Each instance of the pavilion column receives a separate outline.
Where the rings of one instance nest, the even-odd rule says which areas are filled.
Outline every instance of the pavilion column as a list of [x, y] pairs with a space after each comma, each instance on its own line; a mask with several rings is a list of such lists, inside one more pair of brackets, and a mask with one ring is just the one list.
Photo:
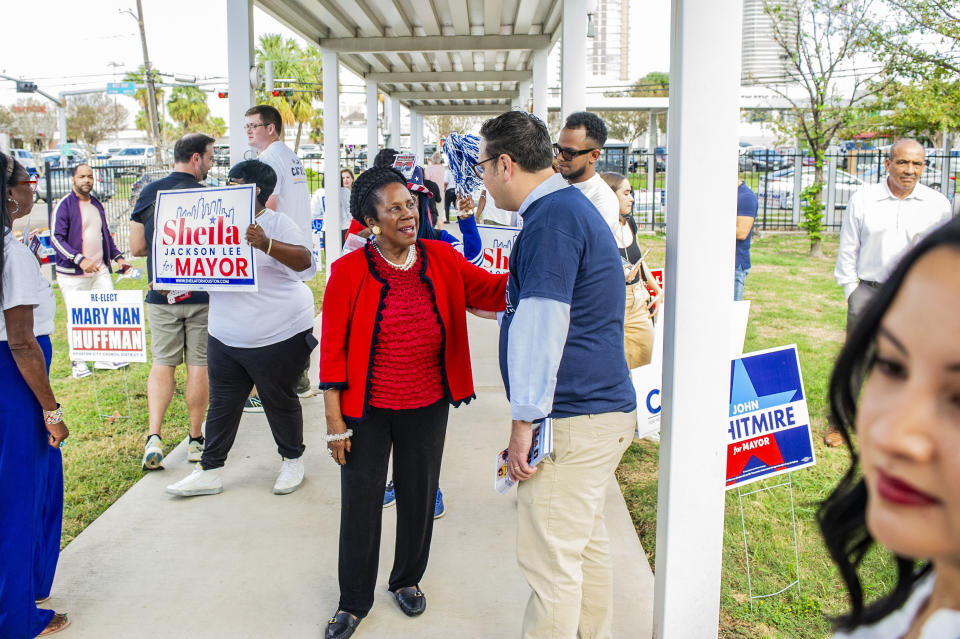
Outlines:
[[563, 0], [562, 15], [561, 81], [561, 117], [564, 122], [571, 113], [586, 110], [586, 39], [587, 17], [587, 0]]
[[389, 140], [385, 145], [399, 151], [400, 150], [400, 101], [391, 95], [389, 98]]
[[369, 167], [372, 163], [373, 158], [379, 150], [378, 147], [379, 140], [378, 133], [378, 91], [376, 81], [365, 79], [366, 97], [366, 114], [367, 120], [366, 124], [367, 134], [367, 166]]
[[[729, 410], [731, 352], [729, 336], [732, 312], [736, 206], [737, 149], [738, 138], [742, 0], [672, 0], [670, 95], [668, 135], [668, 171], [664, 349], [654, 608], [654, 635], [657, 639], [682, 637], [715, 638], [718, 633], [725, 500], [726, 422]], [[701, 168], [711, 162], [715, 170], [706, 173]]]
[[547, 121], [548, 106], [547, 102], [548, 62], [548, 57], [549, 49], [545, 47], [534, 51], [532, 57], [533, 114], [544, 122]]
[[245, 159], [247, 152], [252, 150], [246, 142], [245, 113], [254, 103], [254, 95], [250, 79], [250, 70], [254, 62], [253, 0], [233, 0], [226, 3], [227, 15], [227, 59], [228, 81], [230, 151], [230, 164], [234, 165]]
[[417, 112], [410, 110], [410, 141], [411, 151], [415, 156], [419, 164], [423, 166], [427, 164], [424, 154], [424, 143], [423, 120], [423, 116]]
[[328, 275], [331, 263], [341, 255], [340, 212], [339, 204], [340, 196], [340, 165], [339, 150], [340, 146], [339, 113], [338, 54], [330, 49], [321, 48], [323, 75], [324, 186], [325, 208], [324, 241], [326, 266]]

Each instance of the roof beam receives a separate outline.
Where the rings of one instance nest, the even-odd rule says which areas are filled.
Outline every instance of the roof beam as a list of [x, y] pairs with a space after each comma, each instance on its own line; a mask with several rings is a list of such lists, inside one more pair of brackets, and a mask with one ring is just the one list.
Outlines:
[[449, 82], [453, 83], [474, 82], [518, 82], [532, 78], [532, 70], [514, 71], [453, 72], [407, 72], [367, 73], [364, 77], [376, 82], [392, 84], [409, 83], [442, 83]]
[[422, 115], [498, 115], [510, 110], [510, 104], [491, 104], [487, 105], [479, 104], [463, 104], [461, 105], [418, 105], [409, 107], [410, 110]]
[[392, 98], [403, 100], [464, 100], [468, 99], [472, 100], [477, 99], [514, 99], [517, 95], [517, 91], [394, 91], [389, 94]]
[[550, 35], [485, 35], [481, 36], [459, 35], [456, 36], [431, 36], [419, 37], [415, 36], [340, 38], [324, 38], [319, 41], [320, 46], [341, 53], [414, 52], [437, 51], [472, 51], [523, 50], [537, 49], [550, 45]]

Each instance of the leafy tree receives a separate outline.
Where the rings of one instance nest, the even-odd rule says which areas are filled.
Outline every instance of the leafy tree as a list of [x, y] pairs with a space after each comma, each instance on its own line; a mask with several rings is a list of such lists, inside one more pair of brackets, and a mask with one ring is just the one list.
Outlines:
[[882, 26], [878, 25], [872, 30], [870, 44], [887, 63], [901, 76], [917, 79], [931, 79], [944, 80], [960, 74], [960, 0], [884, 0], [890, 14]]
[[256, 51], [258, 66], [263, 69], [264, 60], [272, 60], [274, 64], [274, 77], [291, 81], [282, 83], [283, 88], [291, 88], [295, 91], [289, 96], [274, 96], [261, 89], [257, 89], [257, 102], [261, 104], [269, 104], [278, 109], [285, 126], [298, 125], [294, 149], [298, 151], [304, 124], [309, 124], [313, 130], [314, 119], [317, 112], [313, 105], [313, 99], [322, 99], [322, 57], [317, 47], [309, 46], [304, 50], [291, 38], [284, 39], [280, 34], [265, 34], [260, 36]]
[[942, 132], [960, 130], [960, 82], [933, 76], [923, 80], [890, 83], [883, 91], [863, 119], [863, 128], [895, 136], [908, 136], [936, 144], [942, 144]]
[[[886, 64], [865, 69], [858, 66], [859, 61], [872, 53], [869, 36], [878, 28], [872, 21], [874, 0], [769, 0], [765, 7], [773, 25], [773, 38], [781, 50], [785, 60], [785, 78], [779, 82], [770, 82], [765, 85], [789, 103], [791, 117], [779, 121], [780, 129], [791, 137], [799, 138], [810, 148], [815, 160], [815, 185], [823, 185], [824, 155], [837, 133], [852, 122], [859, 115], [856, 108], [883, 91], [891, 81]], [[811, 243], [810, 256], [822, 255], [821, 233], [823, 229], [821, 220], [809, 220], [806, 229]]]
[[[140, 130], [150, 133], [150, 128], [148, 122], [148, 115], [149, 111], [148, 107], [149, 93], [146, 88], [136, 89], [134, 97], [140, 105], [141, 109], [135, 117], [135, 127]], [[124, 77], [124, 82], [135, 82], [139, 84], [144, 84], [146, 77], [146, 71], [142, 64], [136, 71], [127, 72]], [[157, 110], [159, 122], [159, 127], [163, 136], [164, 132], [164, 123], [160, 117], [160, 110], [159, 106], [162, 102], [164, 93], [161, 88], [156, 87], [155, 92], [157, 104]], [[160, 72], [153, 68], [152, 74], [155, 82], [158, 85], [161, 81]]]
[[80, 141], [87, 149], [89, 153], [94, 152], [97, 145], [111, 134], [123, 128], [129, 115], [126, 108], [117, 104], [105, 94], [98, 93], [70, 98], [67, 107], [67, 129], [68, 137]]
[[[48, 102], [30, 98], [19, 98], [10, 113], [11, 121], [9, 128], [12, 137], [19, 138], [27, 147], [34, 147], [36, 139], [41, 141], [41, 148], [45, 148], [57, 139], [58, 123], [54, 108]], [[30, 111], [20, 110], [16, 107], [31, 107]]]
[[217, 117], [216, 116], [208, 119], [200, 131], [216, 139], [218, 139], [224, 136], [227, 130], [227, 125], [223, 118]]
[[[603, 118], [608, 127], [610, 137], [632, 144], [644, 136], [649, 126], [649, 118], [647, 112], [635, 111], [625, 111], [621, 112], [608, 112], [603, 114]], [[608, 94], [616, 97], [669, 97], [669, 74], [664, 72], [652, 71], [634, 82], [628, 90], [624, 92]], [[666, 113], [660, 113], [656, 115], [658, 130], [662, 132], [666, 131]]]
[[206, 124], [210, 113], [210, 109], [207, 103], [207, 94], [196, 87], [190, 86], [177, 86], [172, 89], [170, 99], [167, 103], [168, 111], [171, 118], [179, 124], [183, 133], [191, 132], [203, 128]]

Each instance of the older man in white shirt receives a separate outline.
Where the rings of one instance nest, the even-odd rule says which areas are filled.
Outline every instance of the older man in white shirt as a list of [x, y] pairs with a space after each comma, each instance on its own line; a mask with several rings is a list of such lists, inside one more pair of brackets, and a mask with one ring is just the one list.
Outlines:
[[[925, 164], [924, 147], [914, 139], [901, 139], [890, 148], [885, 164], [888, 175], [884, 181], [862, 187], [851, 197], [842, 223], [835, 275], [837, 283], [843, 287], [848, 306], [847, 315], [847, 335], [851, 331], [881, 284], [886, 280], [902, 255], [922, 237], [951, 217], [951, 204], [942, 194], [919, 183]], [[838, 446], [843, 444], [841, 434], [831, 427], [824, 439], [828, 446]]]
[[924, 148], [914, 139], [901, 139], [892, 146], [885, 162], [888, 177], [879, 183], [863, 187], [852, 196], [842, 223], [835, 275], [837, 283], [843, 287], [848, 304], [847, 327], [848, 334], [880, 284], [887, 278], [901, 256], [923, 236], [948, 219], [951, 214], [950, 203], [942, 194], [918, 182], [925, 166]]

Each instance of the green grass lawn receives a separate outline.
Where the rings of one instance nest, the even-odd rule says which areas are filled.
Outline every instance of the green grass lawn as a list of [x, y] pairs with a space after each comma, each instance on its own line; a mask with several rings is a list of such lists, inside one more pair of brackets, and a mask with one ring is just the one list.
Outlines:
[[[850, 464], [847, 449], [826, 449], [821, 438], [827, 427], [826, 389], [835, 357], [843, 343], [846, 307], [842, 292], [831, 276], [837, 252], [837, 236], [828, 236], [824, 242], [824, 257], [813, 259], [807, 256], [808, 242], [803, 235], [771, 235], [753, 239], [752, 268], [746, 282], [745, 298], [752, 300], [744, 352], [796, 343], [813, 428], [817, 465], [793, 473], [793, 488], [799, 548], [800, 593], [795, 588], [777, 596], [754, 601], [754, 611], [750, 610], [743, 537], [736, 489], [726, 494], [720, 636], [726, 638], [810, 638], [831, 636], [828, 617], [845, 611], [846, 601], [842, 584], [820, 540], [814, 514], [820, 501], [829, 493]], [[789, 493], [785, 487], [744, 497], [744, 515], [754, 595], [776, 592], [796, 578]], [[641, 541], [653, 567], [655, 558], [658, 443], [643, 441], [632, 444], [618, 469], [618, 478]], [[893, 564], [875, 553], [865, 563], [863, 580], [868, 599], [895, 580]], [[652, 247], [650, 263], [655, 266], [663, 265], [663, 239], [641, 236], [641, 245]], [[781, 482], [782, 478], [752, 484], [743, 492]]]
[[[66, 312], [58, 289], [56, 327], [53, 337], [53, 361], [50, 372], [51, 384], [58, 402], [63, 405], [65, 421], [71, 433], [63, 450], [65, 491], [62, 547], [66, 545], [142, 476], [141, 461], [148, 423], [146, 385], [150, 364], [131, 364], [126, 369], [126, 384], [130, 391], [130, 418], [100, 418], [98, 411], [110, 415], [128, 415], [123, 371], [96, 371], [95, 376], [79, 380], [72, 379], [68, 345], [65, 336]], [[169, 453], [188, 433], [188, 417], [183, 397], [185, 371], [183, 366], [177, 368], [177, 388], [166, 415], [163, 428], [164, 451]], [[118, 289], [146, 289], [145, 260], [133, 260], [133, 264], [143, 269], [144, 277], [139, 280], [124, 279], [116, 285]], [[325, 280], [321, 275], [310, 282], [318, 308]], [[148, 360], [152, 360], [148, 346]]]

